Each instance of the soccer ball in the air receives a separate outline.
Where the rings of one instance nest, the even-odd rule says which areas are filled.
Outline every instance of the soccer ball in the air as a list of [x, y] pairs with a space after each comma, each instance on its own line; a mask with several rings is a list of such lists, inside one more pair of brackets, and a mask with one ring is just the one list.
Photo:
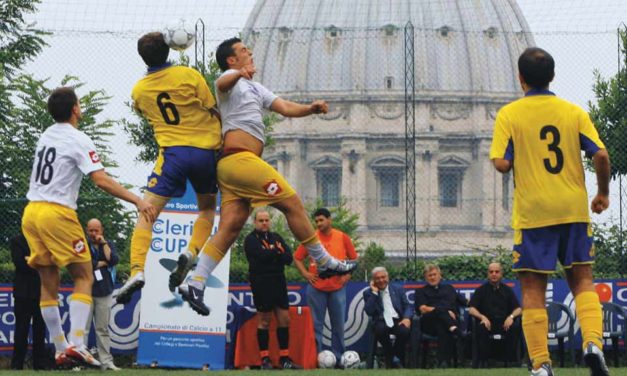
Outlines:
[[182, 51], [189, 47], [194, 43], [195, 37], [195, 32], [186, 25], [184, 20], [181, 19], [165, 27], [162, 33], [165, 41], [167, 45], [171, 48], [175, 50]]
[[336, 358], [334, 354], [330, 351], [328, 350], [322, 350], [318, 355], [318, 367], [321, 368], [327, 369], [332, 368], [334, 368], [336, 363]]
[[342, 368], [348, 369], [352, 368], [356, 368], [359, 366], [360, 362], [360, 358], [357, 352], [349, 350], [343, 353], [340, 360], [340, 365], [341, 363]]

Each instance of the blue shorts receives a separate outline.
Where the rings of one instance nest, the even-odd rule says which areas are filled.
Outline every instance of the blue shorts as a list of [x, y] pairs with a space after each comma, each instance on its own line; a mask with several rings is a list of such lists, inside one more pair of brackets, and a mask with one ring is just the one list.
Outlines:
[[209, 150], [186, 146], [175, 146], [161, 149], [156, 163], [152, 173], [148, 178], [147, 190], [153, 194], [169, 198], [174, 197], [182, 197], [185, 192], [188, 178], [194, 190], [198, 194], [212, 194], [217, 193], [217, 175], [216, 171], [217, 159], [215, 150]]
[[558, 258], [564, 268], [568, 269], [577, 264], [593, 264], [595, 251], [590, 223], [569, 223], [557, 225], [530, 229], [515, 230], [514, 239], [512, 271], [530, 271], [542, 273], [551, 273], [555, 271]]

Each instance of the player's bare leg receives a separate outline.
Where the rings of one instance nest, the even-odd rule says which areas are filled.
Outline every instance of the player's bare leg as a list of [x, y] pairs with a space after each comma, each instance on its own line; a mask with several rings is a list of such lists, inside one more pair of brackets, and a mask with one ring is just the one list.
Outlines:
[[227, 251], [236, 240], [250, 213], [250, 204], [246, 201], [240, 199], [226, 203], [221, 209], [220, 220], [216, 234], [205, 244], [199, 257], [198, 263], [196, 268], [189, 283], [184, 283], [180, 285], [178, 290], [184, 300], [188, 302], [195, 311], [202, 315], [209, 315], [210, 309], [204, 304], [204, 289], [207, 278], [223, 258]]
[[[133, 293], [144, 287], [145, 281], [144, 270], [146, 258], [151, 245], [152, 237], [152, 229], [154, 222], [144, 216], [140, 215], [136, 224], [131, 240], [130, 252], [131, 276], [118, 291], [115, 298], [117, 303], [124, 304], [130, 302]], [[155, 219], [156, 220], [165, 206], [168, 202], [169, 198], [156, 195], [147, 191], [144, 196], [144, 200], [153, 205], [157, 212]]]
[[169, 287], [170, 291], [174, 291], [183, 281], [193, 266], [194, 261], [200, 251], [208, 239], [211, 234], [215, 215], [216, 201], [216, 194], [196, 194], [199, 212], [198, 216], [195, 222], [188, 250], [180, 254], [177, 262], [177, 266], [170, 275], [169, 280]]
[[298, 195], [293, 196], [272, 205], [283, 213], [294, 236], [306, 247], [309, 254], [317, 263], [320, 277], [325, 278], [334, 275], [346, 274], [352, 272], [357, 266], [357, 262], [350, 260], [344, 261], [338, 260], [331, 256], [320, 242], [317, 237], [309, 219], [303, 204]]

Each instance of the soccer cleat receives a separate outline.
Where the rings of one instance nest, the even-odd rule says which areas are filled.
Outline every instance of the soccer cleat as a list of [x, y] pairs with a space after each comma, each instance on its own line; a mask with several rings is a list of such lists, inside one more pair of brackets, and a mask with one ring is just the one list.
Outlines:
[[145, 278], [143, 272], [139, 272], [127, 280], [125, 284], [118, 290], [116, 298], [116, 302], [119, 304], [125, 304], [130, 302], [134, 292], [140, 290], [145, 284]]
[[263, 357], [261, 363], [261, 367], [259, 367], [263, 370], [272, 370], [273, 368], [273, 366], [269, 357], [265, 356], [267, 357]]
[[65, 350], [65, 355], [70, 358], [86, 365], [93, 367], [100, 367], [101, 363], [96, 359], [93, 356], [85, 346], [80, 346], [80, 347], [72, 345]]
[[343, 261], [338, 261], [337, 266], [333, 269], [329, 268], [324, 265], [318, 267], [318, 277], [321, 279], [326, 279], [333, 276], [338, 275], [343, 275], [348, 274], [355, 270], [358, 265], [356, 261], [352, 260], [347, 260]]
[[289, 357], [287, 357], [281, 360], [281, 365], [283, 369], [287, 369], [298, 370], [303, 369], [303, 367], [294, 363]]
[[117, 371], [121, 371], [122, 369], [118, 367], [113, 363], [105, 363], [107, 364], [102, 364], [100, 367], [100, 369], [104, 371], [107, 370]]
[[176, 268], [172, 271], [169, 277], [169, 288], [171, 292], [174, 292], [176, 288], [182, 283], [190, 270], [193, 266], [194, 257], [192, 253], [187, 251], [179, 255]]
[[203, 316], [208, 316], [212, 310], [204, 304], [204, 289], [199, 289], [190, 284], [183, 283], [178, 287], [178, 291], [184, 301], [188, 302], [191, 308], [199, 314]]
[[56, 368], [63, 369], [67, 369], [71, 368], [76, 364], [73, 359], [68, 357], [65, 352], [59, 351], [58, 350], [55, 354], [55, 362]]
[[605, 362], [604, 356], [602, 350], [592, 342], [589, 342], [585, 348], [583, 357], [586, 364], [590, 369], [590, 376], [609, 376], [609, 370]]
[[552, 370], [551, 365], [547, 363], [545, 363], [537, 370], [532, 370], [531, 372], [531, 376], [554, 376], [554, 374]]

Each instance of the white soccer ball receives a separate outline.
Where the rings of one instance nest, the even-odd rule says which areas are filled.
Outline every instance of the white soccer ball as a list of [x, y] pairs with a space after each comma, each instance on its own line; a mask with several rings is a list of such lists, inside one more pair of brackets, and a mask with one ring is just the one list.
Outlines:
[[318, 355], [318, 367], [320, 368], [327, 369], [334, 368], [336, 364], [336, 358], [335, 356], [331, 351], [327, 350], [322, 350]]
[[168, 25], [164, 28], [163, 32], [164, 39], [167, 45], [171, 48], [178, 51], [182, 51], [186, 49], [191, 46], [194, 42], [195, 38], [195, 33], [193, 29], [188, 27], [183, 19], [177, 21]]
[[344, 352], [341, 357], [340, 362], [341, 366], [345, 369], [357, 368], [359, 366], [360, 362], [360, 358], [358, 353], [354, 351], [348, 351]]

